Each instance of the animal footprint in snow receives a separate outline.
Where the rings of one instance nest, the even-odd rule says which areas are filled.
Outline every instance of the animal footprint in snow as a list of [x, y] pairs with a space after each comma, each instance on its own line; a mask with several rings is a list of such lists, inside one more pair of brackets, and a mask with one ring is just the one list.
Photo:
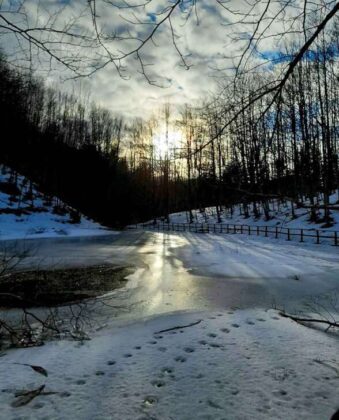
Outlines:
[[265, 322], [266, 320], [262, 318], [257, 318], [258, 321]]
[[105, 375], [105, 372], [101, 371], [98, 371], [94, 374], [97, 376], [101, 376]]
[[234, 323], [233, 325], [232, 323], [232, 327], [237, 328], [241, 327], [239, 325], [239, 324]]
[[165, 382], [157, 380], [155, 380], [151, 382], [153, 386], [157, 388], [161, 388], [161, 387], [165, 386]]
[[228, 333], [231, 331], [227, 328], [223, 328], [219, 330], [224, 333]]
[[108, 360], [107, 365], [111, 366], [116, 364], [116, 362], [114, 361], [109, 361]]
[[249, 325], [255, 325], [255, 323], [253, 321], [249, 320], [248, 320], [245, 322]]
[[123, 355], [125, 356], [123, 357], [127, 358], [131, 358], [132, 356], [132, 354], [128, 353]]
[[182, 363], [186, 361], [186, 358], [182, 356], [178, 356], [173, 359], [177, 362], [178, 362]]
[[284, 398], [289, 399], [288, 395], [287, 397], [287, 392], [285, 390], [281, 389], [279, 390], [275, 390], [271, 393], [274, 395], [278, 397], [286, 397]]
[[143, 402], [144, 406], [148, 407], [152, 406], [157, 403], [157, 398], [154, 396], [149, 396], [145, 397], [145, 398]]
[[218, 348], [222, 347], [220, 344], [216, 343], [210, 343], [210, 345], [209, 343], [210, 347], [214, 348]]
[[169, 375], [173, 373], [174, 369], [167, 367], [163, 368], [162, 369], [162, 373], [167, 374], [165, 375]]
[[210, 407], [217, 409], [222, 409], [222, 407], [218, 404], [211, 400], [208, 400], [207, 402]]
[[81, 379], [79, 380], [77, 380], [76, 383], [78, 385], [82, 385], [86, 384], [86, 381]]
[[216, 338], [217, 336], [218, 335], [214, 333], [211, 333], [207, 334], [207, 335], [212, 338]]
[[65, 392], [60, 392], [59, 396], [63, 398], [67, 398], [71, 396], [71, 393], [70, 392], [64, 391]]
[[187, 353], [192, 353], [196, 350], [193, 349], [195, 348], [188, 347], [184, 348], [184, 351]]

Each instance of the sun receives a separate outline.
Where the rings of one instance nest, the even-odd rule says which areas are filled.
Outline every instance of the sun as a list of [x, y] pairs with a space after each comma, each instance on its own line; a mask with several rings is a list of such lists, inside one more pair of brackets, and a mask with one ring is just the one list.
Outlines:
[[168, 134], [166, 134], [166, 128], [164, 127], [154, 134], [153, 139], [153, 145], [155, 150], [155, 154], [163, 158], [168, 154], [171, 154], [174, 150], [180, 146], [182, 138], [182, 132], [178, 130], [172, 129], [171, 128], [168, 130]]

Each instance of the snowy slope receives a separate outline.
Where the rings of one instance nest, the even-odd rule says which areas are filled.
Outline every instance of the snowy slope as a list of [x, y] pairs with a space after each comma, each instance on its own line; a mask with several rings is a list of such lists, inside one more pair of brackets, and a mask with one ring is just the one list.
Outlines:
[[[79, 343], [65, 341], [48, 343], [43, 347], [8, 351], [0, 360], [0, 396], [1, 416], [5, 419], [89, 419], [138, 420], [146, 419], [177, 420], [211, 420], [226, 419], [230, 420], [295, 419], [320, 420], [329, 419], [339, 407], [338, 393], [339, 367], [338, 337], [304, 327], [282, 317], [273, 310], [235, 310], [191, 314], [183, 313], [140, 321], [133, 324], [116, 326], [96, 333], [92, 340]], [[31, 390], [45, 384], [48, 395], [40, 395], [24, 407], [14, 407], [21, 400], [15, 397], [16, 391]], [[28, 367], [14, 363], [26, 363], [42, 366], [48, 371], [47, 379]], [[166, 332], [158, 331], [179, 326], [184, 326], [200, 320], [199, 324]]]
[[50, 198], [41, 193], [33, 186], [31, 187], [29, 181], [24, 177], [20, 175], [14, 175], [12, 171], [7, 167], [0, 165], [0, 240], [8, 239], [54, 237], [67, 236], [77, 236], [100, 235], [114, 232], [96, 223], [81, 215], [80, 222], [72, 218], [72, 214], [77, 213], [73, 209], [58, 200], [54, 197]]
[[[333, 220], [333, 226], [328, 228], [324, 227], [322, 223], [313, 223], [309, 221], [310, 215], [308, 209], [302, 208], [295, 208], [295, 214], [297, 217], [293, 220], [291, 212], [291, 202], [280, 204], [273, 199], [270, 204], [270, 213], [271, 219], [268, 221], [265, 220], [263, 209], [259, 208], [261, 217], [255, 218], [253, 212], [252, 204], [249, 203], [250, 217], [246, 218], [243, 213], [241, 206], [239, 205], [234, 206], [233, 216], [228, 209], [223, 207], [221, 217], [223, 223], [237, 224], [241, 224], [253, 226], [275, 226], [301, 229], [339, 230], [339, 211], [332, 211], [331, 216]], [[193, 210], [193, 221], [199, 223], [217, 223], [217, 216], [215, 207], [206, 208], [204, 212], [197, 210]], [[188, 211], [170, 214], [170, 223], [187, 223], [189, 219]], [[337, 203], [339, 195], [338, 191], [330, 196], [330, 203], [333, 204]], [[323, 215], [323, 211], [319, 209], [318, 214], [320, 220]], [[318, 204], [322, 204], [321, 199]], [[309, 204], [307, 201], [305, 204]]]

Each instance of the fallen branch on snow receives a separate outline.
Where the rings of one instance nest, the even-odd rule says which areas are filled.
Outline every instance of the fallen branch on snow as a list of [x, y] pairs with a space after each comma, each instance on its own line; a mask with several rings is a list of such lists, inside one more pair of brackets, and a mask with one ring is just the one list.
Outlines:
[[284, 312], [279, 312], [280, 316], [291, 319], [296, 322], [301, 323], [307, 322], [314, 323], [319, 323], [324, 324], [328, 326], [326, 330], [326, 331], [331, 328], [339, 328], [339, 322], [333, 322], [328, 320], [322, 319], [308, 318], [304, 318], [291, 315]]
[[158, 334], [168, 332], [174, 330], [186, 328], [199, 324], [202, 320], [201, 319], [193, 323], [186, 325], [182, 326], [178, 326], [163, 330], [156, 332], [153, 334]]

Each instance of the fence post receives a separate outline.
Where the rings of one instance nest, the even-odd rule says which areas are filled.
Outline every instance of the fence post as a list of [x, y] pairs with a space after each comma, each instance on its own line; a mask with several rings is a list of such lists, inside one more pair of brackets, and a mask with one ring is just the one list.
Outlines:
[[243, 225], [241, 225], [240, 229], [240, 233], [243, 234]]
[[320, 244], [320, 239], [319, 230], [316, 230], [316, 235], [317, 241], [316, 239], [316, 244]]
[[213, 228], [213, 232], [216, 233], [216, 226], [214, 223]]
[[304, 242], [304, 232], [302, 228], [300, 231], [300, 242]]
[[229, 224], [227, 224], [226, 227], [226, 233], [229, 234]]
[[338, 246], [338, 240], [337, 233], [335, 230], [334, 235], [334, 246]]
[[232, 225], [234, 226], [233, 233], [236, 234], [236, 225]]
[[265, 237], [269, 236], [268, 235], [268, 228], [269, 227], [265, 226]]
[[287, 231], [288, 231], [287, 234], [288, 235], [287, 240], [290, 241], [291, 240], [290, 233], [290, 228], [288, 228]]
[[276, 225], [275, 230], [275, 238], [278, 239], [278, 228]]
[[259, 226], [257, 226], [256, 231], [258, 237], [259, 235], [260, 232], [259, 231]]

